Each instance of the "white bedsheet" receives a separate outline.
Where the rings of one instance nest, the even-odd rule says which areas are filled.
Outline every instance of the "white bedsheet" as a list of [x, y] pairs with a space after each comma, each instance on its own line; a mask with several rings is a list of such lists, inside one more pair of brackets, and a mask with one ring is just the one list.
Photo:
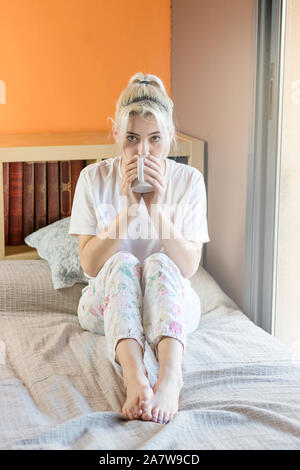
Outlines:
[[[124, 419], [120, 411], [126, 398], [122, 383], [108, 358], [104, 338], [82, 330], [76, 316], [68, 313], [0, 311], [0, 338], [6, 346], [6, 361], [0, 360], [0, 449], [145, 449], [300, 449], [300, 367], [292, 353], [275, 339], [252, 323], [220, 290], [215, 283], [206, 278], [200, 290], [207, 287], [209, 298], [203, 298], [202, 306], [207, 313], [202, 317], [198, 329], [188, 339], [183, 364], [184, 385], [181, 394], [178, 413], [172, 421], [166, 425], [138, 420], [130, 421]], [[156, 381], [157, 364], [148, 347], [145, 357], [151, 383]]]

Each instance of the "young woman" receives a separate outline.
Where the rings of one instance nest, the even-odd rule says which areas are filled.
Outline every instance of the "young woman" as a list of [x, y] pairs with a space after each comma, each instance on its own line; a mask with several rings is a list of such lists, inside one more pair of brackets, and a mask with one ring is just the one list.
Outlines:
[[[167, 159], [172, 142], [176, 148], [175, 129], [173, 119], [173, 102], [168, 96], [162, 82], [157, 76], [137, 73], [130, 79], [127, 87], [121, 94], [116, 106], [116, 119], [113, 123], [113, 136], [120, 150], [120, 156], [89, 165], [81, 171], [74, 196], [69, 233], [78, 236], [80, 262], [84, 272], [89, 279], [89, 284], [83, 289], [78, 308], [79, 322], [84, 329], [105, 336], [110, 357], [116, 369], [123, 378], [127, 396], [121, 411], [126, 418], [149, 420], [161, 423], [168, 423], [177, 412], [180, 392], [183, 384], [182, 373], [182, 359], [187, 335], [198, 327], [201, 313], [200, 299], [188, 280], [197, 270], [201, 259], [203, 243], [210, 241], [207, 229], [206, 210], [206, 192], [202, 174], [196, 168]], [[146, 340], [159, 362], [158, 379], [152, 390], [143, 360]], [[132, 183], [137, 179], [137, 160], [139, 155], [146, 155], [144, 166], [145, 180], [153, 186], [153, 192], [139, 193], [133, 191]]]

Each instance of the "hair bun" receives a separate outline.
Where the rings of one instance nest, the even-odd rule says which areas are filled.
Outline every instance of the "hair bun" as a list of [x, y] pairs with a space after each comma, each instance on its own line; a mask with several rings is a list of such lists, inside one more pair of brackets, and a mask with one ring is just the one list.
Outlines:
[[150, 85], [151, 85], [159, 89], [164, 93], [166, 94], [166, 91], [163, 83], [160, 78], [154, 75], [150, 74], [145, 74], [141, 72], [138, 72], [131, 77], [128, 83], [128, 86], [136, 85], [140, 86], [141, 84]]

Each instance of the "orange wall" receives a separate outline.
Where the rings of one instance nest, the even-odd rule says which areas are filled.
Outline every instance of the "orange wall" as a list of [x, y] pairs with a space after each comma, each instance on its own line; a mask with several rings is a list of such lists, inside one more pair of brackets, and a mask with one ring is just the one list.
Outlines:
[[4, 0], [0, 0], [0, 81], [4, 81], [6, 88], [6, 103], [0, 105], [0, 133], [27, 133], [110, 130], [111, 124], [107, 117], [114, 117], [116, 102], [121, 92], [126, 86], [130, 77], [136, 72], [153, 73], [161, 77], [170, 95], [171, 32], [170, 28], [171, 0]]

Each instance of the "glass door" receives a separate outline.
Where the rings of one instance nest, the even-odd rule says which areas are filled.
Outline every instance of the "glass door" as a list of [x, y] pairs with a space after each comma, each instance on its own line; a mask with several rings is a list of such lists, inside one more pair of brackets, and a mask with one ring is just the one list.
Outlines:
[[257, 51], [255, 77], [254, 76], [255, 102], [253, 107], [252, 130], [249, 150], [247, 184], [246, 257], [245, 290], [245, 312], [256, 324], [272, 334], [275, 334], [276, 302], [278, 225], [282, 126], [282, 99], [286, 0], [257, 0]]
[[300, 0], [287, 0], [285, 11], [285, 35], [283, 73], [282, 116], [281, 162], [279, 180], [279, 202], [276, 270], [277, 276], [275, 296], [274, 334], [280, 340], [300, 353]]

